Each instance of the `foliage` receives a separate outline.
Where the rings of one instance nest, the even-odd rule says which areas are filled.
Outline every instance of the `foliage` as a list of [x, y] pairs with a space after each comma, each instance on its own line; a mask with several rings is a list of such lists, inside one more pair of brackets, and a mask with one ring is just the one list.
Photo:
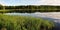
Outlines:
[[52, 30], [53, 26], [54, 28], [54, 23], [47, 20], [43, 20], [42, 18], [37, 18], [31, 17], [19, 16], [13, 16], [9, 15], [11, 16], [7, 15], [0, 15], [0, 29], [5, 28], [8, 30]]
[[55, 12], [58, 11], [56, 12], [60, 11], [60, 6], [50, 6], [46, 5], [36, 6], [32, 5], [22, 6], [4, 6], [0, 5], [0, 9], [10, 10], [14, 12], [30, 12], [28, 13], [37, 12]]

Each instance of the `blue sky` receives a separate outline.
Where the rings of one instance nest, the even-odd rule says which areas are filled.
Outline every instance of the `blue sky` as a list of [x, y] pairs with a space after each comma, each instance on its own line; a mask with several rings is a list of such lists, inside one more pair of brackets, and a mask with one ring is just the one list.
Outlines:
[[60, 0], [0, 0], [0, 4], [5, 5], [11, 6], [18, 5], [60, 5]]

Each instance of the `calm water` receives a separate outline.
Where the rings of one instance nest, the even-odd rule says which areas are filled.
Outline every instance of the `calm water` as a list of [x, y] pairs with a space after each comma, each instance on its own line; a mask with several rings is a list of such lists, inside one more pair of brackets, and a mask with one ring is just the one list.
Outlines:
[[47, 12], [43, 13], [39, 12], [34, 12], [36, 13], [7, 13], [4, 15], [17, 15], [24, 16], [28, 16], [39, 17], [45, 19], [51, 20], [57, 23], [60, 23], [60, 12]]
[[36, 12], [34, 13], [7, 13], [4, 15], [18, 15], [25, 16], [29, 16], [40, 17], [45, 17], [57, 19], [60, 19], [60, 12], [46, 12], [44, 13]]

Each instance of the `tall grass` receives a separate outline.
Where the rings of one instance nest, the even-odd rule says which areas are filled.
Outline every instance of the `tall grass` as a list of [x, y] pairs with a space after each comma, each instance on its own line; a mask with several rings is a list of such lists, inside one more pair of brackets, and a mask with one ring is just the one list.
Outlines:
[[54, 28], [54, 23], [47, 20], [43, 20], [42, 18], [36, 18], [32, 17], [20, 16], [14, 16], [4, 15], [0, 15], [0, 30], [4, 29], [7, 30], [52, 30], [53, 26]]

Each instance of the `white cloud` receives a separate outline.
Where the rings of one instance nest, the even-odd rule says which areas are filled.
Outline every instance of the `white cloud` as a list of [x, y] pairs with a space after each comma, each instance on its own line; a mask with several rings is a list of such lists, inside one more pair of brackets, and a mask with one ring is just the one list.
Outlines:
[[4, 6], [7, 4], [5, 3], [1, 0], [0, 0], [0, 4]]
[[[17, 1], [16, 0], [13, 0], [13, 1], [12, 0], [9, 0], [9, 2], [12, 1], [12, 2], [14, 1], [14, 3], [6, 3], [4, 2], [5, 0], [0, 0], [0, 4], [2, 4], [2, 5], [60, 5], [60, 0], [17, 0]], [[7, 2], [7, 1], [6, 1]], [[18, 1], [18, 2], [17, 2]]]
[[60, 0], [43, 0], [42, 4], [45, 5], [60, 5]]

